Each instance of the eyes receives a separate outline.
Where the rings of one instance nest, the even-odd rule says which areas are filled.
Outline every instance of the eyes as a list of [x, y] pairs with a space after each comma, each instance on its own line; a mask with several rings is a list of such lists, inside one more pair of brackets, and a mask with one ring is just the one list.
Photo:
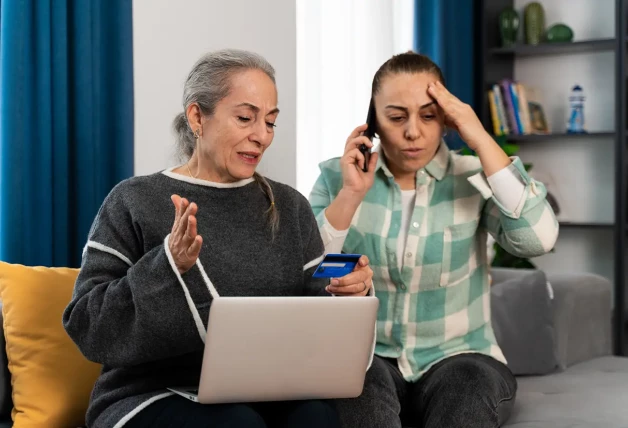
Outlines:
[[[243, 124], [249, 124], [253, 119], [252, 117], [246, 116], [237, 116], [238, 121], [242, 123]], [[273, 122], [266, 121], [266, 125], [269, 131], [273, 131], [274, 129], [277, 125]]]
[[[406, 120], [406, 116], [402, 115], [394, 115], [388, 117], [390, 121], [391, 121], [395, 123], [401, 123]], [[436, 115], [431, 113], [421, 114], [421, 118], [425, 121], [430, 121], [435, 119]]]

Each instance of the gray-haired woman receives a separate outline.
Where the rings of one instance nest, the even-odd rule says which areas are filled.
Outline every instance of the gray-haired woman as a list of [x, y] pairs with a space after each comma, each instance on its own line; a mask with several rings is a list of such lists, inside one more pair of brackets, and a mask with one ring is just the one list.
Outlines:
[[312, 210], [307, 200], [292, 188], [260, 177], [255, 171], [265, 150], [271, 145], [278, 112], [274, 70], [264, 58], [246, 51], [226, 50], [207, 54], [196, 63], [185, 82], [183, 102], [185, 111], [174, 120], [180, 150], [188, 162], [149, 176], [131, 178], [117, 185], [105, 200], [90, 231], [73, 297], [63, 317], [65, 328], [87, 359], [103, 364], [103, 371], [94, 388], [87, 416], [88, 425], [93, 428], [108, 427], [335, 427], [339, 424], [333, 406], [326, 401], [303, 401], [257, 404], [201, 405], [167, 391], [168, 386], [191, 385], [199, 382], [205, 332], [211, 300], [217, 296], [361, 295], [367, 295], [372, 284], [372, 271], [364, 258], [357, 270], [326, 289], [324, 282], [311, 278], [317, 262], [325, 251]]

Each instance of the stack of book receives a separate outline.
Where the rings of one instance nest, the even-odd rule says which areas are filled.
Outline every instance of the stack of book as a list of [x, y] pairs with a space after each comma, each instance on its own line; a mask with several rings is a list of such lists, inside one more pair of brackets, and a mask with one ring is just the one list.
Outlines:
[[489, 102], [491, 113], [494, 134], [498, 136], [505, 135], [540, 134], [545, 134], [549, 132], [542, 106], [535, 90], [519, 82], [505, 79], [493, 85], [493, 86], [488, 92]]

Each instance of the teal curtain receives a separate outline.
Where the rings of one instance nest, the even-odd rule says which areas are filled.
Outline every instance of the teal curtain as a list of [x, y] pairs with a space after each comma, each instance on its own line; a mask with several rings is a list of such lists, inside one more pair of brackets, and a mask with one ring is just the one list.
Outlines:
[[133, 107], [132, 0], [0, 0], [0, 260], [29, 265], [78, 267], [90, 226], [104, 198], [115, 184], [133, 174]]
[[[474, 107], [474, 28], [473, 24], [474, 6], [474, 0], [415, 0], [415, 50], [430, 57], [443, 71], [448, 90], [464, 102]], [[461, 148], [465, 145], [456, 133], [450, 131], [446, 138], [448, 144], [451, 149]]]

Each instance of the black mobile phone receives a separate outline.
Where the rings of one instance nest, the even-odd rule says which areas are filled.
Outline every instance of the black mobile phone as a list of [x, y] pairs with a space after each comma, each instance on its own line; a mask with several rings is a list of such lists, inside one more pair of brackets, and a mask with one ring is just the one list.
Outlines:
[[[374, 102], [372, 98], [371, 99], [367, 115], [367, 121], [366, 119], [367, 128], [364, 134], [368, 139], [372, 142], [375, 132], [375, 125], [376, 118], [375, 113]], [[367, 145], [363, 144], [358, 148], [364, 156], [365, 160], [363, 171], [368, 173], [368, 167], [370, 160], [371, 150]]]

